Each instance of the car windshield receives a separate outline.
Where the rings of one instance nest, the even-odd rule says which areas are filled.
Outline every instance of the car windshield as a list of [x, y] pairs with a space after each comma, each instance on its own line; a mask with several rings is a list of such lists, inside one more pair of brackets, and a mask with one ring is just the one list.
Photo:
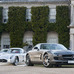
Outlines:
[[11, 49], [10, 48], [9, 53], [20, 53], [20, 49]]
[[2, 50], [0, 51], [2, 52], [8, 52], [8, 49], [4, 49]]
[[60, 44], [41, 44], [40, 49], [53, 50], [67, 50], [67, 48]]

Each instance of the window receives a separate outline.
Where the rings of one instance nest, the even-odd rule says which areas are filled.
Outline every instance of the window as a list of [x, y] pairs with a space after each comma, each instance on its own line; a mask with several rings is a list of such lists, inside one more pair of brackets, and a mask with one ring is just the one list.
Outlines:
[[47, 43], [58, 43], [58, 34], [55, 32], [49, 32], [47, 36]]
[[3, 33], [1, 37], [1, 49], [5, 49], [10, 48], [10, 37], [8, 33]]
[[3, 23], [7, 23], [8, 21], [8, 8], [4, 8], [3, 11]]
[[3, 45], [3, 47], [4, 49], [9, 48], [10, 48], [10, 45]]
[[56, 9], [55, 8], [51, 8], [50, 11], [49, 18], [49, 22], [52, 23], [56, 22]]
[[9, 48], [10, 46], [10, 39], [8, 38], [4, 38], [3, 41], [3, 45], [4, 43], [3, 48]]
[[11, 49], [11, 53], [20, 53], [20, 49]]
[[63, 45], [59, 44], [42, 44], [40, 48], [41, 49], [54, 50], [67, 50]]
[[26, 21], [31, 21], [31, 9], [29, 7], [26, 11]]
[[38, 49], [38, 47], [34, 47], [34, 49]]
[[30, 45], [33, 45], [32, 40], [33, 42], [33, 32], [29, 31], [24, 34], [23, 43], [26, 43]]

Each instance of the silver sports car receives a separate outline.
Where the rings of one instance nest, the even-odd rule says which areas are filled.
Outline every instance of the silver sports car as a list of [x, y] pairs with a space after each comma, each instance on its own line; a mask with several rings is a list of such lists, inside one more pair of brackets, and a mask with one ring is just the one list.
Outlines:
[[39, 43], [41, 44], [37, 44], [36, 47], [35, 45], [31, 51], [27, 52], [26, 57], [26, 63], [28, 66], [32, 66], [36, 63], [41, 63], [46, 67], [51, 67], [55, 65], [55, 66], [59, 66], [64, 65], [74, 64], [74, 51], [69, 50], [68, 51], [66, 47], [65, 47], [61, 44], [55, 44], [43, 43]]

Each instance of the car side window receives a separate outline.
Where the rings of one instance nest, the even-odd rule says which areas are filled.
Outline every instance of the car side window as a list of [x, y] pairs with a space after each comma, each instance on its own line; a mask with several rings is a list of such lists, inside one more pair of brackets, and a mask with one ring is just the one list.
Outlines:
[[11, 53], [20, 53], [20, 50], [18, 49], [19, 50], [15, 49], [13, 49], [12, 48]]
[[40, 49], [46, 49], [46, 47], [43, 43], [40, 47]]
[[45, 50], [50, 48], [45, 44], [41, 44], [40, 49], [45, 49]]
[[34, 47], [35, 50], [39, 49], [37, 48], [39, 47]]

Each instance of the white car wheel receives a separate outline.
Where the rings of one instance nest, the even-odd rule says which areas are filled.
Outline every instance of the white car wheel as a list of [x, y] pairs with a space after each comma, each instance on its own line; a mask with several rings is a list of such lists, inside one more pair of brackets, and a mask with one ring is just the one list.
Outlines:
[[15, 60], [13, 64], [16, 66], [17, 66], [19, 62], [18, 58], [15, 58]]

